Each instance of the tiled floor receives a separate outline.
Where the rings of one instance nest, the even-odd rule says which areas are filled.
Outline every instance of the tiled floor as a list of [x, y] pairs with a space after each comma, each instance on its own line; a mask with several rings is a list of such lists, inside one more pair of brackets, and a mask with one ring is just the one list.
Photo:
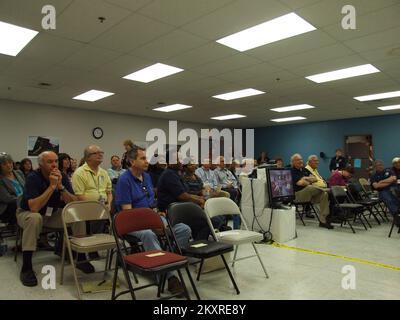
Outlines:
[[[394, 232], [390, 240], [387, 236], [390, 227], [388, 223], [379, 226], [375, 225], [367, 231], [360, 229], [354, 235], [349, 229], [337, 227], [333, 230], [319, 229], [312, 220], [306, 227], [297, 224], [298, 238], [284, 244], [293, 247], [310, 249], [374, 262], [397, 267], [397, 270], [345, 260], [338, 258], [308, 253], [286, 248], [279, 248], [264, 244], [257, 245], [270, 276], [269, 280], [265, 278], [258, 260], [254, 258], [237, 262], [234, 268], [234, 275], [241, 291], [241, 295], [236, 295], [225, 270], [221, 270], [203, 275], [197, 287], [202, 299], [327, 299], [400, 299], [400, 235]], [[71, 269], [67, 267], [64, 285], [57, 284], [56, 290], [44, 290], [40, 284], [43, 276], [40, 272], [43, 265], [54, 265], [59, 273], [60, 259], [50, 252], [40, 252], [35, 255], [34, 266], [38, 274], [39, 286], [32, 288], [23, 287], [19, 281], [20, 258], [18, 264], [15, 264], [11, 253], [0, 258], [0, 299], [77, 299]], [[355, 267], [356, 277], [356, 289], [342, 289], [342, 280], [345, 275], [342, 271], [344, 265], [351, 265]], [[137, 299], [153, 299], [156, 294], [156, 287], [137, 292]], [[85, 294], [83, 299], [110, 299], [110, 291], [96, 294]], [[239, 255], [248, 254], [253, 249], [247, 245], [239, 248]], [[99, 279], [101, 274], [89, 277], [81, 275], [85, 279]], [[95, 262], [96, 269], [101, 270], [103, 263]], [[120, 299], [130, 299], [129, 294]], [[121, 284], [124, 288], [124, 282], [121, 275]], [[141, 283], [147, 281], [141, 278]]]

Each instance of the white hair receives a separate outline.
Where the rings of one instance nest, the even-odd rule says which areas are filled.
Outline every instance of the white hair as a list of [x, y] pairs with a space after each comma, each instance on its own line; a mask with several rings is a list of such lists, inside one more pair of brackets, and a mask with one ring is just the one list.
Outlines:
[[293, 163], [294, 159], [297, 158], [301, 158], [302, 160], [302, 156], [298, 153], [296, 153], [292, 155], [291, 158], [291, 163]]
[[313, 159], [317, 159], [318, 161], [318, 156], [316, 155], [311, 155], [308, 157], [308, 161], [312, 160]]
[[396, 163], [400, 161], [400, 157], [395, 157], [394, 159], [393, 157], [392, 164]]

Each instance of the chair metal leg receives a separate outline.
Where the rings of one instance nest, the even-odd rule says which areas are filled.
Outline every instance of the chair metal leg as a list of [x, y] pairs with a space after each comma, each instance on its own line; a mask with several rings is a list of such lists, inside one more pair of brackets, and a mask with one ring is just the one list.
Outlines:
[[[74, 261], [74, 260], [71, 248], [68, 242], [68, 252], [71, 264], [72, 270], [73, 268], [73, 274], [76, 287], [78, 295], [78, 299], [80, 300], [82, 299], [81, 295], [80, 286], [78, 279], [76, 270], [75, 265], [76, 267], [76, 261]], [[78, 259], [78, 254], [77, 252], [76, 259]]]
[[187, 299], [187, 300], [191, 300], [190, 296], [189, 294], [185, 283], [180, 269], [178, 269], [177, 272], [182, 285], [183, 286], [184, 294]]
[[347, 221], [347, 222], [349, 225], [351, 229], [354, 234], [356, 233], [351, 223], [350, 224], [350, 220]]
[[232, 269], [234, 267], [236, 258], [237, 257], [238, 247], [240, 246], [236, 245], [235, 249], [234, 256], [232, 263]]
[[65, 256], [66, 242], [65, 240], [63, 241], [62, 254], [61, 268], [60, 277], [60, 285], [63, 285], [64, 276], [65, 260]]
[[115, 264], [115, 268], [113, 281], [112, 288], [112, 293], [111, 300], [115, 300], [116, 286], [117, 285], [118, 273], [119, 265], [118, 260], [118, 256], [117, 256]]
[[363, 214], [361, 213], [357, 215], [359, 216], [358, 217], [363, 226], [364, 226], [365, 230], [369, 230], [368, 229], [364, 222], [362, 218], [363, 216]]
[[188, 267], [185, 267], [188, 277], [194, 292], [196, 296], [197, 300], [201, 300], [198, 292], [192, 277], [190, 273], [190, 271]]
[[232, 283], [235, 289], [237, 294], [239, 295], [240, 293], [239, 289], [234, 279], [230, 269], [229, 268], [229, 267], [223, 254], [221, 255], [220, 255], [222, 259], [226, 269], [228, 273]]
[[204, 259], [201, 259], [200, 265], [199, 267], [198, 274], [196, 280], [199, 281], [200, 279], [200, 277], [202, 269], [204, 263]]
[[162, 288], [164, 285], [166, 280], [166, 276], [165, 274], [161, 274], [159, 277], [157, 293], [157, 298], [160, 298], [161, 294]]
[[21, 237], [22, 239], [22, 227], [21, 229], [17, 223], [17, 229], [16, 236], [15, 247], [14, 258], [14, 262], [17, 262], [18, 251], [18, 247], [20, 239]]
[[390, 239], [393, 230], [394, 228], [395, 222], [394, 218], [393, 220], [390, 231], [388, 236]]
[[259, 260], [264, 272], [267, 279], [269, 278], [269, 276], [262, 260], [259, 254], [258, 250], [253, 242], [252, 245], [254, 249]]
[[129, 290], [131, 294], [132, 299], [135, 300], [136, 300], [136, 299], [133, 288], [129, 274], [128, 270], [127, 269], [123, 267], [123, 262], [121, 262], [122, 267], [126, 282], [127, 282]]

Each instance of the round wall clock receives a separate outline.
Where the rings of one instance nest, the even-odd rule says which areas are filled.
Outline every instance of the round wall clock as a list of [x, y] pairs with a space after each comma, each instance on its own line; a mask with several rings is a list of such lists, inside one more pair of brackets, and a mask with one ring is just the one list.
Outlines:
[[103, 134], [103, 129], [99, 127], [97, 127], [92, 130], [92, 134], [95, 139], [100, 139], [102, 138], [104, 133]]

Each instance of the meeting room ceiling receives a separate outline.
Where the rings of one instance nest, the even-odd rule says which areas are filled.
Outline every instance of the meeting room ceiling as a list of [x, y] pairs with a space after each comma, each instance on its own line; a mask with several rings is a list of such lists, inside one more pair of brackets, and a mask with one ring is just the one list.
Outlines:
[[[400, 0], [350, 0], [356, 11], [356, 30], [346, 30], [341, 27], [342, 9], [349, 1], [333, 0], [0, 0], [0, 21], [35, 30], [39, 33], [16, 57], [0, 54], [0, 98], [57, 106], [94, 110], [235, 127], [259, 127], [276, 125], [269, 120], [280, 117], [305, 116], [307, 122], [391, 114], [396, 112], [384, 112], [376, 108], [383, 105], [400, 104], [400, 97], [370, 102], [359, 102], [352, 97], [400, 90]], [[216, 42], [216, 40], [293, 11], [314, 26], [316, 30], [249, 50], [240, 52]], [[318, 84], [304, 78], [310, 75], [370, 63], [382, 72]], [[163, 63], [184, 69], [184, 71], [146, 84], [127, 80], [121, 77], [155, 63]], [[266, 92], [260, 95], [229, 101], [216, 99], [211, 96], [251, 87]], [[77, 101], [71, 98], [92, 89], [114, 92], [113, 96], [94, 102]], [[42, 25], [42, 6], [52, 4], [57, 12], [55, 30], [43, 30]], [[178, 103], [194, 106], [189, 109], [168, 113], [153, 111], [154, 107]], [[277, 113], [269, 109], [298, 104], [312, 104], [316, 109]], [[245, 118], [223, 122], [209, 118], [228, 114], [243, 114]]]

